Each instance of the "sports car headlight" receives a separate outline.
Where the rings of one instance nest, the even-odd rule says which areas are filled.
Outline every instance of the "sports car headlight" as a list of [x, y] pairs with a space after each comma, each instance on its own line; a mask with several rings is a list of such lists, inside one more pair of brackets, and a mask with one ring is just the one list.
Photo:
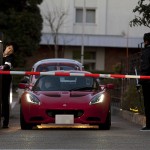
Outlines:
[[38, 98], [32, 94], [29, 94], [29, 92], [26, 96], [28, 102], [31, 103], [40, 105], [40, 102]]
[[99, 94], [97, 95], [93, 98], [92, 99], [90, 103], [90, 105], [99, 103], [103, 103], [105, 95], [104, 97], [104, 94]]

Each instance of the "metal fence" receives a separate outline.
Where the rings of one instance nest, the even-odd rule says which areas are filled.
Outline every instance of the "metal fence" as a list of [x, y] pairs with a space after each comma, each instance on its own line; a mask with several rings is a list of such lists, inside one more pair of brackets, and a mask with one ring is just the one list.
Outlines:
[[[132, 86], [136, 88], [137, 82], [138, 82], [137, 79], [115, 79], [112, 81], [115, 85], [115, 89], [111, 92], [112, 100], [112, 105], [114, 105], [118, 107], [123, 107], [124, 100], [124, 96], [127, 92], [127, 88]], [[121, 74], [138, 75], [139, 75], [140, 67], [140, 61], [141, 53], [139, 53], [141, 52], [137, 53], [127, 58], [129, 59], [125, 59], [121, 61]], [[136, 92], [135, 94], [137, 94]], [[132, 97], [131, 98], [132, 100]], [[130, 99], [129, 100], [130, 102]]]

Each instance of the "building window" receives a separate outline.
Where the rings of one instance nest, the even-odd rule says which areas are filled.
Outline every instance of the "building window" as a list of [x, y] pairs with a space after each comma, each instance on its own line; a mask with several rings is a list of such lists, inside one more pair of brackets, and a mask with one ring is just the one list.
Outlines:
[[[95, 23], [95, 9], [86, 9], [85, 12], [85, 23]], [[83, 8], [77, 8], [76, 11], [76, 18], [75, 16], [76, 20], [76, 23], [82, 23], [83, 21]]]
[[83, 9], [76, 9], [76, 23], [82, 23], [83, 19]]
[[95, 23], [95, 10], [91, 9], [92, 10], [88, 9], [86, 11], [86, 22], [89, 23]]

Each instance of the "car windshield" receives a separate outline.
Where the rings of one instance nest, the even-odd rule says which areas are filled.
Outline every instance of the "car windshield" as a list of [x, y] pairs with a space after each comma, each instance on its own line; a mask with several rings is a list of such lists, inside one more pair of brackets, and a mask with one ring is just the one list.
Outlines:
[[98, 89], [98, 83], [95, 78], [90, 77], [72, 76], [41, 76], [37, 81], [34, 86], [33, 89], [35, 91], [83, 91], [83, 90], [87, 91], [95, 89]]

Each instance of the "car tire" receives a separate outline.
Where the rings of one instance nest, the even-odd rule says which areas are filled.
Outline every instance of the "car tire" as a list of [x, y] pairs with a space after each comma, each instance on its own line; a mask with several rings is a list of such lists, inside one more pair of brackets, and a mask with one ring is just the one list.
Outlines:
[[22, 112], [22, 108], [20, 106], [20, 125], [22, 130], [30, 130], [34, 127], [32, 126], [34, 125], [26, 123]]
[[109, 109], [105, 123], [101, 124], [99, 124], [99, 129], [102, 130], [110, 130], [111, 124], [111, 109], [109, 107]]

